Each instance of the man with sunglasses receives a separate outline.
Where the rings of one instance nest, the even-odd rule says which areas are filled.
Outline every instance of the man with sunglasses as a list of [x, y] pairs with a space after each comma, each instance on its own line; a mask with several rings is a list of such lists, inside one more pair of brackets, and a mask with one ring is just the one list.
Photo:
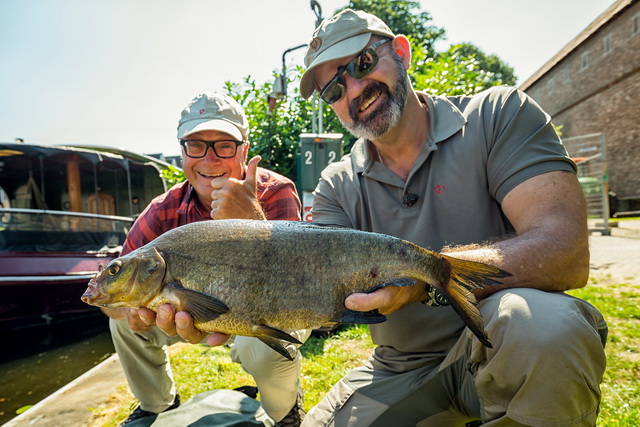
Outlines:
[[[122, 255], [142, 246], [170, 229], [189, 223], [214, 219], [239, 218], [261, 220], [300, 220], [301, 205], [293, 182], [277, 173], [258, 167], [259, 157], [254, 158], [245, 166], [248, 154], [248, 123], [241, 106], [229, 96], [216, 93], [201, 93], [183, 110], [178, 126], [178, 137], [182, 152], [182, 166], [186, 179], [153, 200], [137, 219], [128, 234], [122, 250]], [[121, 425], [143, 418], [153, 417], [180, 404], [171, 373], [166, 347], [177, 342], [198, 343], [206, 339], [211, 346], [223, 344], [229, 337], [221, 334], [208, 335], [193, 327], [192, 317], [186, 312], [178, 312], [168, 304], [160, 307], [157, 315], [149, 309], [110, 309], [105, 311], [110, 317], [110, 327], [114, 344], [132, 392], [140, 402], [139, 406]], [[294, 345], [287, 346], [295, 361], [291, 362], [255, 338], [247, 337], [235, 337], [230, 356], [251, 374], [256, 382], [262, 406], [267, 414], [281, 426], [298, 426], [304, 414], [298, 378], [301, 366], [301, 357]], [[302, 342], [308, 338], [310, 331], [302, 330], [291, 333]], [[255, 397], [255, 387], [244, 387], [243, 391]]]
[[561, 293], [587, 284], [589, 260], [585, 202], [574, 169], [548, 117], [535, 102], [514, 88], [494, 88], [473, 96], [433, 96], [414, 90], [406, 73], [412, 56], [408, 38], [395, 34], [379, 18], [367, 13], [348, 9], [323, 22], [314, 33], [305, 54], [306, 69], [299, 88], [306, 99], [316, 90], [351, 133], [359, 138], [348, 156], [326, 168], [314, 193], [313, 221], [393, 235], [456, 257], [498, 265], [514, 276], [475, 293], [492, 347], [483, 347], [441, 295], [422, 282], [411, 287], [385, 287], [369, 294], [353, 294], [344, 301], [347, 308], [360, 311], [378, 310], [389, 317], [385, 323], [369, 326], [376, 349], [366, 365], [350, 371], [306, 417], [303, 426], [444, 426], [595, 425], [601, 395], [599, 387], [605, 367], [604, 344], [608, 327], [599, 312], [588, 303]]

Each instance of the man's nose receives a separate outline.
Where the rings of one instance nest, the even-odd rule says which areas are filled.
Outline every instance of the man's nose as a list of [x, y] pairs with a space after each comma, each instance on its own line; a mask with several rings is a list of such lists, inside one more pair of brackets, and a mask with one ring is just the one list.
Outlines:
[[202, 158], [211, 161], [221, 160], [219, 159], [221, 158], [217, 156], [214, 151], [213, 146], [208, 146], [206, 147], [205, 156]]
[[364, 89], [364, 88], [370, 83], [366, 81], [366, 77], [359, 79], [352, 76], [348, 73], [345, 73], [343, 76], [346, 86], [346, 90], [348, 94], [350, 99], [352, 99], [360, 95]]

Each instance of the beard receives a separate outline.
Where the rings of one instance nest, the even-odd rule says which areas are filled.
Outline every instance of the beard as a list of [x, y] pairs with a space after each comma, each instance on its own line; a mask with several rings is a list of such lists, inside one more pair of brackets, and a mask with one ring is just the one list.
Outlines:
[[[368, 140], [375, 140], [387, 132], [398, 123], [404, 109], [409, 91], [411, 86], [407, 73], [399, 57], [394, 53], [392, 53], [397, 72], [397, 76], [392, 88], [381, 82], [374, 82], [367, 87], [360, 96], [354, 99], [349, 106], [349, 113], [350, 123], [340, 119], [343, 126], [354, 136]], [[358, 116], [363, 100], [369, 100], [374, 94], [386, 98], [379, 105], [364, 118]]]

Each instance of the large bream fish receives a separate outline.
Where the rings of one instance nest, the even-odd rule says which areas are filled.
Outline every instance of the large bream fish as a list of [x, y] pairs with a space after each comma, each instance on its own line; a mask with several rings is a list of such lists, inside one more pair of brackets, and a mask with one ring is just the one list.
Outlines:
[[407, 286], [423, 281], [433, 286], [442, 294], [483, 344], [490, 346], [472, 290], [497, 283], [497, 279], [509, 276], [507, 272], [490, 265], [458, 259], [430, 251], [395, 237], [345, 228], [322, 226], [301, 222], [237, 220], [210, 220], [186, 225], [170, 230], [144, 246], [112, 261], [90, 281], [82, 299], [87, 304], [106, 307], [147, 307], [155, 312], [162, 303], [170, 303], [191, 313], [196, 327], [204, 331], [256, 337], [287, 358], [292, 358], [279, 340], [300, 343], [285, 331], [313, 328], [332, 322], [357, 323], [381, 323], [387, 318], [377, 312], [359, 312], [347, 310], [344, 304], [346, 296], [358, 292], [369, 292], [385, 286]]

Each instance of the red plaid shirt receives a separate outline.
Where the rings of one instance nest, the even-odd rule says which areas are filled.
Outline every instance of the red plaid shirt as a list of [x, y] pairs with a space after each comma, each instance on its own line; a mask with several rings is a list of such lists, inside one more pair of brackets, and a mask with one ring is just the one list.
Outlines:
[[[193, 222], [210, 220], [209, 209], [201, 204], [195, 192], [189, 183], [185, 181], [176, 185], [161, 195], [154, 198], [137, 219], [128, 233], [120, 255], [126, 254], [146, 244], [170, 229]], [[295, 187], [292, 181], [285, 177], [269, 170], [258, 167], [256, 180], [257, 186], [257, 196], [268, 220], [289, 220], [300, 221], [301, 204]]]

